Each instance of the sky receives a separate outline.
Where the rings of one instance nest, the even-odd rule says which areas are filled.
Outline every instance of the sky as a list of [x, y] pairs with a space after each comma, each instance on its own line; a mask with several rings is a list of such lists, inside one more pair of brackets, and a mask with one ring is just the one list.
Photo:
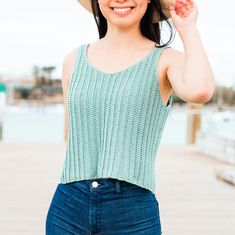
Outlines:
[[[15, 76], [31, 76], [33, 65], [44, 66], [57, 66], [53, 76], [61, 79], [63, 58], [71, 51], [79, 46], [80, 44], [93, 42], [98, 40], [98, 33], [96, 25], [92, 15], [75, 0], [42, 0], [38, 1], [26, 0], [17, 1], [9, 0], [0, 2], [0, 75]], [[235, 1], [229, 0], [218, 1], [216, 0], [194, 0], [197, 4], [199, 13], [196, 25], [215, 76], [216, 83], [220, 85], [231, 86], [235, 86], [235, 48], [232, 43], [235, 42], [235, 20], [233, 17], [235, 6]], [[184, 52], [183, 44], [177, 32], [175, 38], [170, 45], [171, 47]]]

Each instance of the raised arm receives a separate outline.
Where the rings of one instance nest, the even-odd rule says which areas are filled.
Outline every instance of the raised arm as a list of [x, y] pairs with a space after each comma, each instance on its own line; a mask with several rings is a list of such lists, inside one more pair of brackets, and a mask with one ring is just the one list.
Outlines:
[[[191, 1], [193, 0], [177, 0], [175, 7], [171, 6], [171, 11], [172, 19], [181, 38], [183, 43], [185, 53], [180, 52], [174, 49], [168, 50], [170, 61], [167, 70], [167, 76], [174, 91], [179, 97], [187, 102], [201, 103], [208, 102], [212, 98], [215, 88], [215, 84], [214, 75], [210, 65], [205, 51], [198, 31], [195, 24], [197, 15], [197, 11], [196, 4]], [[179, 8], [177, 11], [177, 1]]]

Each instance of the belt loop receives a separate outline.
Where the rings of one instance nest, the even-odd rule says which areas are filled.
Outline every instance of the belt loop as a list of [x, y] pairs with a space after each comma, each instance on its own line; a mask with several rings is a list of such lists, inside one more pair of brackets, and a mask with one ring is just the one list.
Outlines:
[[115, 180], [115, 184], [116, 192], [119, 193], [121, 192], [120, 183], [120, 181], [119, 180]]

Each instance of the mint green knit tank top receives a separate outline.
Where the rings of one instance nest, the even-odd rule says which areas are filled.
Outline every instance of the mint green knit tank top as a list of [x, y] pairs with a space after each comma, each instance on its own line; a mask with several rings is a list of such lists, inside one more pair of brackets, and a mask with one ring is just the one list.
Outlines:
[[87, 49], [90, 44], [81, 44], [77, 51], [77, 56], [70, 79], [70, 83], [67, 94], [69, 119], [69, 136], [66, 149], [66, 155], [64, 160], [60, 178], [60, 183], [66, 183], [83, 180], [101, 178], [113, 178], [126, 181], [152, 191], [154, 194], [156, 190], [155, 175], [155, 162], [164, 126], [172, 104], [173, 94], [169, 98], [167, 105], [164, 104], [160, 95], [159, 82], [157, 67], [158, 61], [161, 53], [167, 46], [160, 48], [156, 47], [148, 54], [143, 58], [130, 66], [118, 72], [110, 73], [103, 72], [93, 67], [88, 60], [87, 55]]

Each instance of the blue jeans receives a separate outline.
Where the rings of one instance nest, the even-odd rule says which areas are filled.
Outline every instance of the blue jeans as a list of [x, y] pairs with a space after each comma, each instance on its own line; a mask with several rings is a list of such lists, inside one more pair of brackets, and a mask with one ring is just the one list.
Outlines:
[[97, 179], [83, 180], [64, 184], [59, 182], [52, 199], [46, 218], [46, 235], [131, 235], [162, 235], [159, 208], [158, 202], [153, 192], [149, 190], [128, 182], [112, 178], [99, 178]]

